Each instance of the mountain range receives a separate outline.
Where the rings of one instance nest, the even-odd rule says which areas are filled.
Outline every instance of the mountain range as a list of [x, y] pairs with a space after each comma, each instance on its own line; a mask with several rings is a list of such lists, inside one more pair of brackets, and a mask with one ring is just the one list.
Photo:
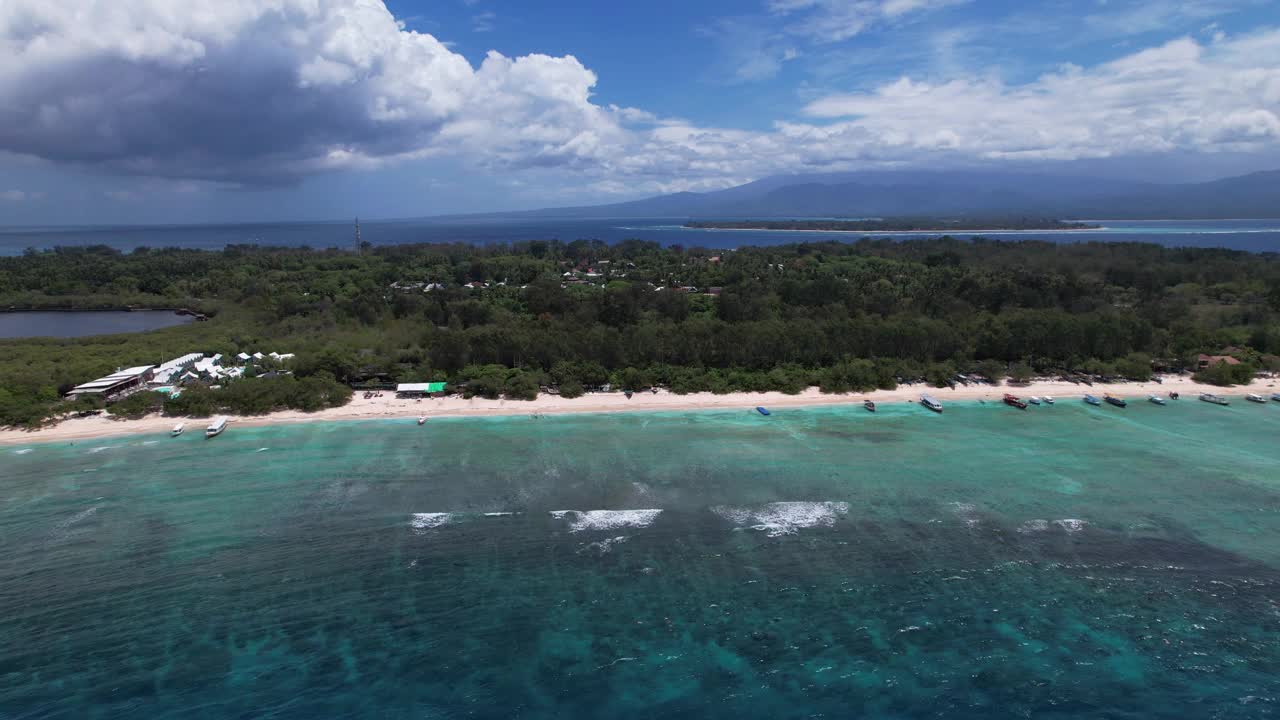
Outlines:
[[874, 171], [773, 176], [727, 189], [704, 193], [684, 192], [621, 203], [490, 214], [486, 217], [557, 218], [650, 217], [673, 218], [897, 217], [1029, 216], [1067, 218], [1156, 219], [1280, 218], [1280, 171], [1268, 171], [1198, 183], [1155, 183], [1080, 176], [971, 170], [967, 171]]

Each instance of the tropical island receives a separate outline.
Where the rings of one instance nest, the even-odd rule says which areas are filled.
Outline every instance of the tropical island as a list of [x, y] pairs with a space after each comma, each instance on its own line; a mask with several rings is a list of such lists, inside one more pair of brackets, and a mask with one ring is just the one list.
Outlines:
[[[1280, 368], [1280, 256], [1216, 249], [1170, 249], [1153, 245], [938, 239], [818, 242], [725, 251], [661, 246], [651, 242], [546, 241], [496, 245], [402, 245], [351, 251], [239, 246], [218, 250], [63, 248], [0, 259], [0, 308], [186, 308], [209, 319], [137, 335], [0, 339], [0, 426], [35, 427], [77, 414], [106, 410], [114, 417], [315, 412], [352, 403], [352, 395], [395, 390], [397, 383], [442, 383], [461, 398], [532, 399], [549, 393], [565, 400], [604, 389], [671, 393], [844, 393], [893, 388], [905, 383], [1024, 382], [1038, 376], [1084, 382], [1151, 379], [1154, 373], [1193, 373], [1197, 381], [1229, 386]], [[140, 387], [114, 397], [90, 391], [128, 368], [172, 366], [194, 356], [164, 391]]]
[[1048, 218], [1020, 217], [1016, 218], [896, 218], [838, 219], [706, 220], [688, 221], [683, 227], [693, 229], [863, 232], [940, 232], [1025, 231], [1062, 231], [1100, 229], [1101, 225]]

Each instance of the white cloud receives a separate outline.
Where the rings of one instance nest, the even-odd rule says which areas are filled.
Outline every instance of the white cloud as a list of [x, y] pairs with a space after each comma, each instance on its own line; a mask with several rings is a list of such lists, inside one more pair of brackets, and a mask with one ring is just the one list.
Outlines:
[[773, 14], [791, 17], [792, 21], [786, 29], [789, 33], [806, 37], [817, 42], [831, 43], [838, 42], [854, 37], [873, 25], [894, 21], [909, 14], [959, 4], [968, 0], [769, 0], [767, 7]]
[[40, 192], [35, 192], [16, 189], [9, 189], [7, 190], [0, 190], [0, 202], [20, 203], [34, 201], [38, 201], [44, 199], [46, 193]]
[[[432, 36], [402, 29], [379, 0], [234, 0], [192, 5], [173, 0], [0, 0], [0, 88], [0, 150], [123, 173], [199, 184], [285, 182], [328, 170], [377, 167], [400, 159], [451, 156], [473, 167], [500, 169], [514, 180], [548, 178], [593, 192], [637, 194], [682, 189], [706, 189], [777, 172], [972, 162], [993, 159], [1086, 159], [1134, 154], [1275, 151], [1280, 148], [1280, 30], [1266, 30], [1203, 44], [1187, 37], [1091, 67], [1066, 66], [1023, 84], [954, 70], [950, 80], [904, 76], [864, 92], [826, 94], [803, 107], [802, 120], [780, 121], [767, 131], [706, 127], [646, 110], [594, 103], [595, 74], [572, 56], [488, 54], [476, 67]], [[939, 4], [938, 0], [774, 0], [770, 8], [790, 21], [803, 22], [862, 9], [879, 22]], [[790, 44], [769, 45], [780, 63], [795, 52]]]

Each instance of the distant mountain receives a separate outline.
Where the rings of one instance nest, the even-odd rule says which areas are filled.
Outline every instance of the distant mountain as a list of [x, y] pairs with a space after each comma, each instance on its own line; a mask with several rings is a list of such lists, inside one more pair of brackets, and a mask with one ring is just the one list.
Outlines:
[[1165, 184], [1038, 173], [971, 171], [876, 171], [774, 176], [724, 190], [704, 193], [683, 192], [623, 203], [491, 214], [487, 217], [556, 218], [649, 217], [686, 218], [725, 218], [949, 216], [1026, 216], [1072, 218], [1248, 218], [1280, 217], [1280, 171], [1261, 172], [1203, 183]]

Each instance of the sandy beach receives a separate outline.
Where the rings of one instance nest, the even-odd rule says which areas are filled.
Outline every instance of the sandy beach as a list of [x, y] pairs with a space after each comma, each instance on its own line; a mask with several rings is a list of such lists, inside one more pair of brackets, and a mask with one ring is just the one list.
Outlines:
[[[572, 400], [544, 393], [532, 401], [475, 398], [467, 399], [457, 396], [420, 400], [401, 400], [388, 390], [379, 397], [366, 399], [358, 392], [346, 406], [314, 412], [284, 411], [266, 415], [231, 417], [231, 427], [313, 422], [407, 418], [472, 417], [573, 413], [668, 412], [764, 407], [773, 408], [859, 404], [868, 398], [879, 404], [914, 403], [924, 391], [943, 402], [984, 400], [997, 403], [1006, 392], [1023, 397], [1050, 396], [1060, 401], [1077, 400], [1088, 393], [1100, 397], [1106, 392], [1135, 401], [1144, 401], [1149, 394], [1179, 393], [1184, 400], [1195, 401], [1200, 392], [1211, 392], [1242, 400], [1244, 393], [1255, 392], [1268, 397], [1280, 387], [1278, 379], [1257, 379], [1250, 385], [1225, 389], [1193, 382], [1186, 376], [1167, 376], [1160, 382], [1082, 385], [1056, 381], [1041, 381], [1022, 386], [972, 385], [943, 390], [922, 385], [904, 385], [894, 390], [832, 395], [812, 388], [794, 396], [781, 393], [675, 394], [663, 390], [636, 393], [628, 400], [623, 393], [591, 393]], [[186, 422], [188, 432], [202, 432], [208, 420], [201, 418], [184, 419], [156, 415], [134, 420], [122, 420], [104, 416], [68, 419], [56, 425], [33, 431], [0, 429], [0, 446], [45, 442], [71, 442], [111, 436], [167, 433], [178, 422]]]

